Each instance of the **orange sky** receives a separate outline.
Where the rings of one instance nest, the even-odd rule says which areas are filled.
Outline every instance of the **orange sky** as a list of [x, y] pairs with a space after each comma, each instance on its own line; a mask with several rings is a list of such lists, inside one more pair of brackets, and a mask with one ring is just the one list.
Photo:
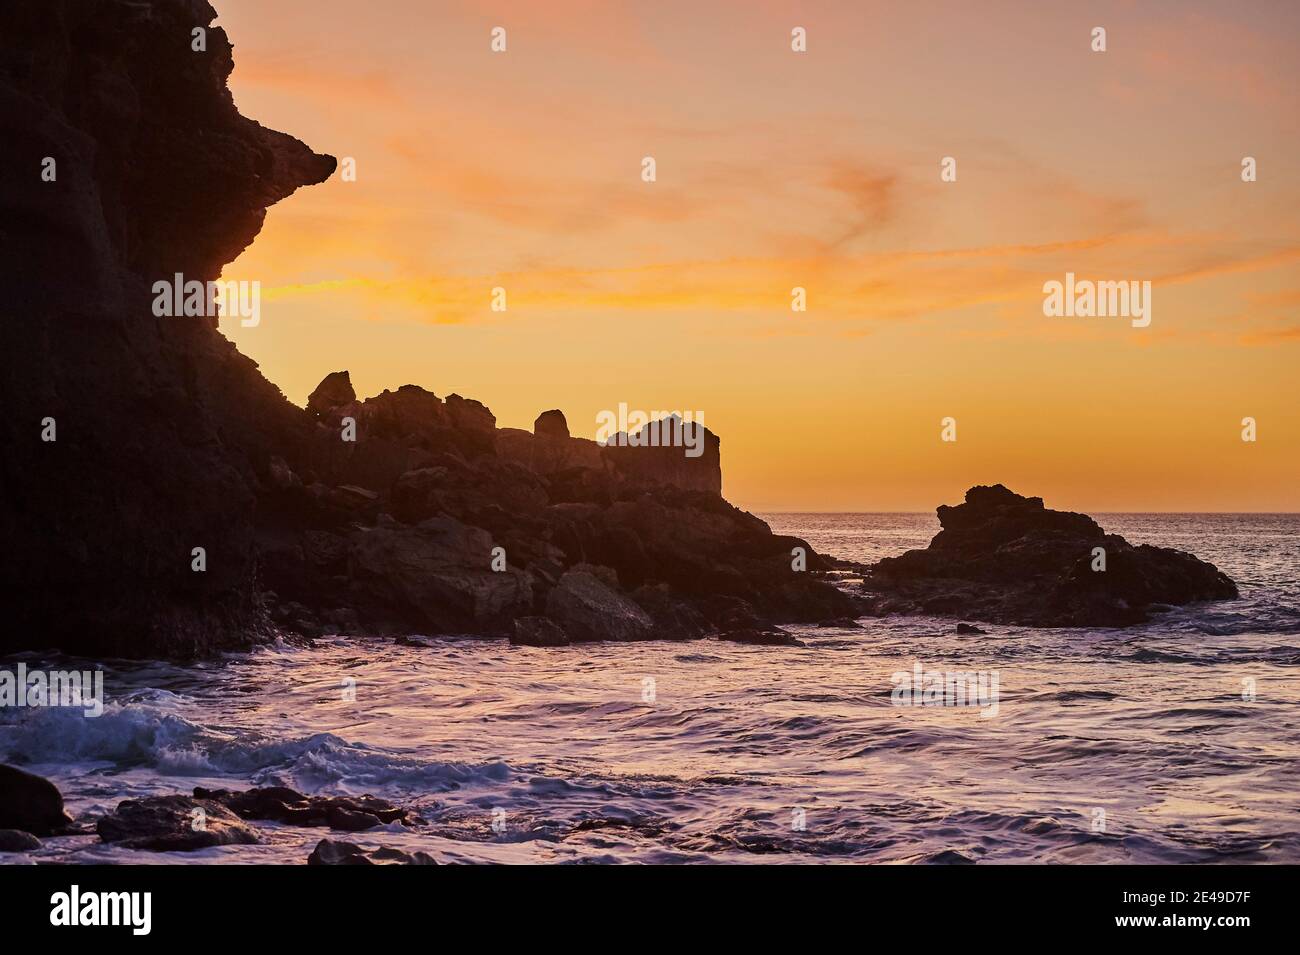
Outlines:
[[[1300, 181], [1300, 8], [1288, 3], [1012, 3], [430, 2], [426, 0], [213, 0], [235, 47], [234, 96], [243, 113], [357, 164], [358, 180], [308, 188], [271, 210], [261, 237], [224, 275], [263, 283], [261, 324], [221, 326], [298, 403], [328, 371], [347, 367], [362, 396], [408, 382], [484, 400], [503, 426], [528, 427], [541, 409], [563, 408], [574, 434], [591, 437], [602, 409], [697, 410], [722, 440], [724, 494], [750, 510], [929, 510], [977, 483], [1002, 482], [1056, 506], [1085, 510], [1300, 510]], [[1070, 271], [1083, 278], [1153, 282], [1153, 323], [1139, 330], [1126, 319], [1044, 317], [1042, 284]], [[1241, 157], [1258, 159], [1259, 181], [1241, 182]], [[807, 288], [808, 312], [790, 311], [791, 287]], [[508, 52], [490, 52], [489, 31], [506, 27]], [[792, 27], [807, 28], [808, 53], [790, 51]], [[940, 182], [941, 157], [957, 158], [957, 182]], [[1242, 417], [1258, 419], [1259, 441], [1240, 440]], [[507, 289], [508, 312], [490, 311], [492, 287]], [[1092, 27], [1107, 28], [1107, 52], [1090, 51]], [[641, 181], [641, 157], [656, 157], [657, 182]], [[939, 440], [943, 417], [957, 418], [957, 442]]]

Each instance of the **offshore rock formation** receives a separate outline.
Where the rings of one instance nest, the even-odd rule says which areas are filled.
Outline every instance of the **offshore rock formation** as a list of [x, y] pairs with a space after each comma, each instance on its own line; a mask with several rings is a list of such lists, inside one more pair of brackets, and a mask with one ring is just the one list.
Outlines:
[[[927, 548], [881, 560], [869, 570], [863, 588], [872, 595], [874, 613], [927, 614], [1018, 625], [1056, 627], [1120, 627], [1144, 622], [1156, 607], [1238, 597], [1234, 582], [1212, 565], [1182, 551], [1146, 545], [1134, 546], [1118, 535], [1108, 534], [1087, 515], [1046, 509], [1041, 498], [1020, 496], [1001, 485], [971, 487], [960, 506], [940, 506], [937, 511], [942, 528]], [[1105, 570], [1094, 570], [1097, 547], [1104, 552]]]
[[[553, 615], [568, 639], [696, 636], [714, 630], [770, 628], [770, 620], [818, 620], [854, 613], [854, 599], [790, 565], [795, 539], [774, 536], [763, 522], [723, 501], [718, 439], [706, 432], [701, 457], [687, 458], [679, 447], [605, 447], [570, 435], [561, 413], [544, 412], [533, 432], [496, 428], [493, 414], [478, 401], [407, 386], [358, 402], [346, 372], [328, 376], [303, 410], [292, 405], [205, 317], [155, 317], [152, 287], [158, 280], [210, 281], [255, 238], [270, 205], [333, 174], [336, 161], [238, 114], [225, 83], [233, 67], [232, 48], [206, 0], [6, 0], [0, 14], [0, 343], [6, 413], [0, 417], [0, 593], [7, 615], [0, 651], [50, 647], [96, 655], [189, 657], [249, 646], [283, 628], [300, 631], [513, 633], [515, 618]], [[206, 50], [191, 49], [193, 30], [206, 29]], [[207, 569], [195, 571], [195, 548], [203, 548]], [[341, 439], [346, 419], [355, 427], [356, 441]], [[826, 566], [808, 547], [809, 571]]]

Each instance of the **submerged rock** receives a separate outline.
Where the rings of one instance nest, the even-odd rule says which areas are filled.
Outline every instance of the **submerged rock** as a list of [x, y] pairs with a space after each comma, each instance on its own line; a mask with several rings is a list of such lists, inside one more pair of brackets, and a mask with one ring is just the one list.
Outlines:
[[437, 865], [437, 860], [427, 853], [420, 851], [411, 853], [388, 847], [380, 847], [373, 849], [365, 849], [354, 844], [324, 839], [317, 845], [308, 858], [307, 864], [331, 866], [346, 865]]
[[789, 633], [778, 628], [766, 629], [755, 629], [745, 628], [720, 632], [717, 636], [719, 640], [759, 646], [778, 646], [801, 647], [805, 645]]
[[56, 834], [66, 829], [73, 821], [65, 810], [62, 796], [58, 788], [48, 780], [12, 766], [0, 764], [0, 829], [12, 829], [43, 836]]
[[962, 505], [937, 508], [942, 529], [926, 548], [883, 559], [871, 568], [862, 588], [873, 597], [875, 613], [925, 614], [1030, 626], [1061, 627], [1120, 627], [1141, 623], [1163, 606], [1238, 597], [1235, 582], [1212, 565], [1182, 551], [1147, 545], [1132, 545], [1118, 535], [1108, 534], [1087, 515], [1046, 509], [1041, 498], [1020, 496], [1001, 485], [971, 487]]
[[211, 799], [191, 798], [180, 794], [127, 800], [121, 802], [113, 812], [98, 821], [97, 830], [102, 841], [133, 849], [155, 851], [193, 851], [214, 846], [261, 843], [260, 837], [233, 812], [220, 802]]

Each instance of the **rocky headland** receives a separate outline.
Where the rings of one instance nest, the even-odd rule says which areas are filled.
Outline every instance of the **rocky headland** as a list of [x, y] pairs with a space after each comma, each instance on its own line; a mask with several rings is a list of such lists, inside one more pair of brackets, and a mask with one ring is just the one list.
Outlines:
[[[854, 613], [855, 599], [814, 576], [826, 565], [804, 542], [780, 536], [722, 499], [719, 439], [709, 433], [698, 458], [670, 446], [604, 446], [571, 435], [560, 411], [542, 413], [532, 432], [499, 428], [483, 403], [410, 385], [358, 401], [345, 371], [327, 376], [303, 410], [290, 402], [203, 316], [156, 316], [151, 288], [160, 279], [213, 280], [257, 235], [270, 205], [333, 174], [336, 160], [240, 115], [225, 84], [233, 68], [232, 47], [207, 0], [19, 0], [0, 9], [6, 42], [0, 55], [0, 273], [6, 412], [2, 417], [0, 587], [9, 616], [0, 651], [51, 647], [93, 655], [184, 658], [250, 646], [280, 633], [489, 633], [537, 643], [752, 632], [779, 636], [779, 621], [814, 621]], [[205, 50], [193, 49], [193, 31], [205, 30]], [[796, 547], [806, 550], [806, 570], [794, 568]]]

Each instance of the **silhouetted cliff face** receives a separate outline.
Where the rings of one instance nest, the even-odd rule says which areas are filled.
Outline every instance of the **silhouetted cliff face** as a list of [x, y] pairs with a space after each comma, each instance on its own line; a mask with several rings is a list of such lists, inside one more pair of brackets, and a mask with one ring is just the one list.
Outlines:
[[[239, 115], [225, 84], [232, 67], [231, 46], [204, 0], [7, 0], [0, 7], [0, 347], [4, 355], [0, 471], [0, 595], [7, 614], [0, 649], [51, 645], [105, 654], [186, 656], [255, 640], [261, 616], [254, 604], [253, 502], [272, 453], [290, 454], [309, 437], [307, 415], [289, 403], [205, 318], [154, 317], [151, 284], [181, 272], [188, 281], [212, 279], [258, 234], [268, 205], [331, 174], [335, 160]], [[206, 29], [206, 53], [191, 50], [195, 28]], [[195, 547], [206, 549], [206, 572], [191, 570]], [[46, 419], [53, 419], [55, 441], [42, 440]], [[53, 159], [53, 182], [42, 177]]]
[[[453, 394], [443, 399], [410, 384], [358, 402], [345, 372], [328, 377], [303, 411], [290, 403], [203, 317], [155, 317], [153, 283], [213, 279], [258, 233], [269, 205], [332, 174], [336, 161], [239, 115], [227, 89], [232, 49], [205, 0], [7, 0], [0, 8], [0, 317], [5, 414], [0, 415], [0, 596], [6, 615], [0, 650], [49, 647], [101, 655], [186, 657], [249, 645], [273, 633], [266, 606], [286, 629], [372, 632], [406, 628], [532, 634], [544, 632], [535, 615], [554, 616], [548, 639], [625, 638], [761, 631], [770, 619], [822, 620], [852, 611], [853, 599], [792, 565], [800, 547], [812, 571], [823, 565], [802, 540], [774, 536], [763, 522], [723, 502], [717, 438], [707, 432], [698, 459], [677, 448], [607, 448], [570, 436], [559, 412], [544, 414], [535, 434], [499, 429], [485, 405]], [[356, 442], [340, 439], [346, 418], [356, 427]], [[193, 50], [194, 30], [205, 29], [205, 51]]]

